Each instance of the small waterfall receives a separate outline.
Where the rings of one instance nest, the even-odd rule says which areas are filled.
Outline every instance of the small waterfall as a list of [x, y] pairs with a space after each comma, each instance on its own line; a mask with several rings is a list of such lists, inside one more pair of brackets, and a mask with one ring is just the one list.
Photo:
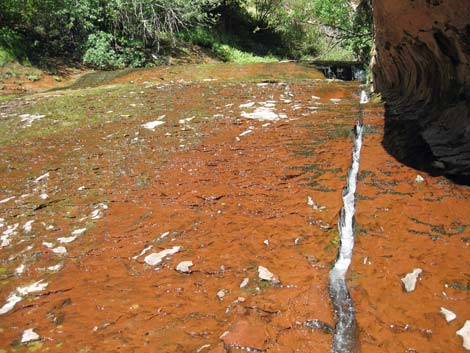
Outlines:
[[[338, 221], [338, 228], [340, 239], [340, 248], [336, 262], [329, 275], [329, 290], [337, 321], [333, 342], [332, 353], [352, 353], [357, 352], [357, 331], [354, 306], [346, 282], [346, 275], [352, 259], [354, 244], [354, 219], [356, 198], [355, 197], [359, 167], [363, 133], [362, 119], [359, 117], [354, 130], [354, 143], [352, 155], [352, 163], [348, 172], [347, 183], [343, 190], [343, 204]], [[360, 104], [368, 103], [368, 96], [364, 89], [361, 93]]]

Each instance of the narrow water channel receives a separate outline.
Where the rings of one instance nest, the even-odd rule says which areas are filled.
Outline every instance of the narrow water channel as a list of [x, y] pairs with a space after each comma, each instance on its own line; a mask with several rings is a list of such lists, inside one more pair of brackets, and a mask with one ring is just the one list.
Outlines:
[[[362, 108], [354, 129], [354, 142], [352, 156], [352, 162], [347, 177], [347, 183], [343, 190], [343, 206], [340, 212], [338, 223], [338, 230], [340, 238], [340, 246], [338, 256], [336, 262], [329, 275], [330, 283], [329, 285], [330, 295], [335, 312], [337, 322], [333, 342], [332, 353], [350, 353], [359, 351], [357, 341], [357, 330], [354, 306], [349, 291], [346, 281], [346, 274], [351, 263], [353, 254], [354, 244], [354, 220], [356, 197], [357, 178], [360, 165], [360, 156], [362, 145], [363, 130], [362, 119]], [[368, 97], [366, 91], [362, 90], [359, 103], [364, 104], [368, 102]]]

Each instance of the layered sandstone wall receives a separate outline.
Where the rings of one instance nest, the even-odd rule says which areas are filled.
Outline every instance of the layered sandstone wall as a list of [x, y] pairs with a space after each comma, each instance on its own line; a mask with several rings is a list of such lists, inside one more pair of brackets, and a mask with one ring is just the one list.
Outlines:
[[400, 160], [411, 163], [418, 167], [433, 169], [441, 169], [447, 174], [462, 177], [470, 177], [470, 0], [372, 0], [375, 26], [376, 55], [373, 69], [375, 86], [382, 94], [387, 106], [386, 123], [385, 147]]

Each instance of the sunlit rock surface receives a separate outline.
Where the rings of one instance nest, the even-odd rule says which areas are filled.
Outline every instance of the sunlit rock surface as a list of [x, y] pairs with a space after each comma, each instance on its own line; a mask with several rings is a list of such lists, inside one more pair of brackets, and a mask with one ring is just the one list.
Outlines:
[[373, 7], [376, 32], [376, 51], [374, 71], [375, 87], [381, 92], [387, 103], [387, 110], [384, 145], [395, 157], [416, 167], [432, 171], [443, 171], [445, 174], [469, 179], [470, 175], [470, 8], [467, 0], [452, 1], [424, 0], [411, 1], [405, 0], [373, 0]]

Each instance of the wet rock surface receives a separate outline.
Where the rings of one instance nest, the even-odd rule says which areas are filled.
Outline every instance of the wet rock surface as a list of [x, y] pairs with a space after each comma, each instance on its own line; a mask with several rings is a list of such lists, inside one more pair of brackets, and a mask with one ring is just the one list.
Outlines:
[[[468, 222], [470, 187], [457, 185], [445, 178], [426, 175], [424, 183], [415, 183], [416, 170], [400, 163], [386, 152], [381, 143], [383, 136], [383, 110], [371, 103], [364, 117], [365, 131], [357, 193], [356, 226], [356, 241], [353, 262], [349, 275], [349, 285], [355, 306], [362, 352], [463, 352], [462, 339], [455, 334], [464, 324], [470, 313], [468, 302], [468, 285], [470, 262], [468, 255], [470, 248]], [[423, 270], [414, 292], [406, 293], [400, 279], [416, 267]], [[456, 319], [448, 323], [440, 312], [442, 306], [458, 315]]]
[[[43, 93], [4, 103], [0, 134], [2, 184], [0, 191], [0, 233], [2, 244], [0, 259], [0, 305], [13, 304], [11, 309], [0, 314], [0, 350], [23, 352], [30, 350], [92, 352], [146, 352], [156, 350], [163, 352], [328, 352], [331, 348], [334, 317], [328, 294], [328, 274], [338, 251], [338, 232], [335, 226], [342, 203], [342, 190], [351, 161], [352, 131], [359, 112], [359, 84], [326, 81], [315, 71], [292, 63], [275, 65], [214, 65], [141, 70], [114, 80], [102, 87]], [[357, 192], [356, 249], [347, 279], [356, 310], [360, 341], [363, 352], [462, 351], [462, 338], [456, 335], [470, 315], [468, 304], [469, 188], [452, 184], [447, 179], [425, 175], [423, 183], [415, 183], [416, 171], [401, 164], [387, 154], [380, 143], [383, 135], [383, 107], [371, 103], [364, 107], [364, 140]], [[415, 267], [423, 268], [423, 278], [415, 292], [404, 293], [399, 279]], [[243, 118], [242, 112], [249, 114], [262, 107], [281, 118], [273, 120]], [[41, 340], [21, 345], [22, 333], [32, 327]], [[47, 115], [27, 128], [18, 116], [23, 114]], [[259, 266], [265, 267], [281, 283], [259, 279]], [[442, 306], [458, 315], [448, 324], [440, 312]], [[180, 263], [191, 261], [190, 274], [175, 270]], [[143, 124], [164, 120], [149, 130]], [[67, 253], [52, 252], [62, 246]]]
[[384, 145], [396, 158], [415, 167], [452, 176], [468, 184], [470, 179], [470, 88], [470, 8], [467, 1], [391, 0], [386, 1], [374, 0], [373, 6], [376, 35], [376, 52], [374, 74], [375, 86], [382, 94], [387, 104]]

